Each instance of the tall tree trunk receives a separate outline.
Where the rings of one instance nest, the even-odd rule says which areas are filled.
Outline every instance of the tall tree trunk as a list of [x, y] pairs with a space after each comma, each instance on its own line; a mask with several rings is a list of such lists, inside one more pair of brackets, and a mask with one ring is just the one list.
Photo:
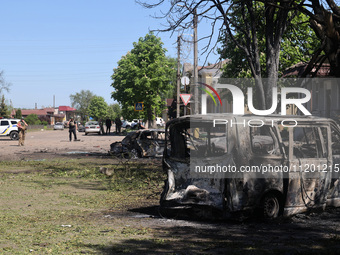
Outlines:
[[154, 128], [153, 114], [153, 110], [154, 111], [152, 106], [150, 105], [147, 110], [148, 127], [149, 128]]

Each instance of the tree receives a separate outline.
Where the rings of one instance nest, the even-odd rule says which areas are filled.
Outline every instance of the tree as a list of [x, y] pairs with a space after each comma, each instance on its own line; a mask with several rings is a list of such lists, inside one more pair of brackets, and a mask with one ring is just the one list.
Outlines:
[[[133, 43], [134, 48], [118, 61], [118, 67], [114, 69], [112, 77], [113, 82], [111, 86], [115, 89], [112, 93], [112, 97], [119, 102], [122, 108], [122, 114], [124, 118], [131, 119], [141, 117], [147, 119], [152, 126], [153, 121], [156, 115], [159, 115], [165, 106], [164, 101], [166, 92], [174, 88], [175, 84], [173, 81], [173, 77], [176, 70], [173, 60], [165, 56], [166, 51], [160, 38], [155, 36], [153, 33], [149, 33], [143, 38], [139, 38], [138, 42]], [[134, 104], [139, 102], [144, 102], [144, 112], [139, 112], [134, 111]]]
[[121, 109], [119, 105], [119, 104], [116, 103], [114, 104], [109, 105], [108, 110], [108, 117], [112, 120], [116, 119], [117, 117], [120, 118], [121, 116]]
[[36, 114], [32, 114], [28, 115], [25, 119], [25, 121], [26, 121], [28, 125], [37, 125], [41, 124], [41, 122]]
[[[314, 54], [309, 63], [307, 67], [301, 77], [305, 77], [310, 73], [312, 77], [316, 75], [319, 69], [326, 60], [328, 60], [330, 67], [330, 76], [340, 77], [340, 7], [332, 0], [328, 0], [324, 2], [317, 0], [311, 0], [304, 5], [299, 5], [299, 10], [306, 14], [310, 17], [310, 23], [312, 28], [315, 32], [321, 43], [315, 50]], [[312, 73], [313, 68], [315, 71]]]
[[88, 108], [92, 98], [95, 96], [91, 91], [87, 90], [81, 90], [80, 92], [73, 95], [73, 94], [70, 95], [71, 105], [79, 111], [81, 118], [82, 121], [86, 121], [87, 120], [89, 115], [88, 110]]
[[20, 119], [22, 118], [22, 112], [20, 108], [16, 110], [15, 114], [15, 118]]
[[[292, 21], [282, 38], [280, 58], [279, 61], [279, 76], [281, 76], [286, 69], [300, 62], [308, 63], [312, 57], [314, 50], [320, 46], [320, 42], [313, 31], [310, 26], [309, 17], [303, 13], [299, 13]], [[247, 63], [244, 51], [237, 47], [234, 42], [224, 33], [220, 39], [223, 44], [221, 48], [217, 49], [222, 58], [231, 60], [224, 66], [223, 74], [222, 77], [227, 78], [248, 78], [252, 77], [251, 71]], [[264, 56], [260, 59], [262, 74], [262, 76], [265, 76], [266, 67]], [[261, 52], [265, 52], [265, 41], [263, 40], [259, 41]], [[238, 38], [241, 34], [237, 34], [234, 38]], [[265, 34], [263, 30], [261, 34]]]
[[9, 117], [9, 113], [8, 106], [6, 104], [4, 95], [2, 95], [0, 106], [0, 117], [8, 118]]
[[2, 71], [0, 71], [0, 95], [2, 95], [0, 106], [0, 117], [9, 117], [10, 113], [10, 106], [7, 105], [5, 99], [4, 94], [3, 96], [3, 91], [7, 91], [8, 92], [11, 85], [11, 84], [6, 82], [3, 76], [4, 72]]
[[108, 113], [108, 106], [103, 97], [98, 96], [94, 96], [91, 100], [88, 108], [88, 112], [91, 117], [92, 117], [96, 120], [102, 120], [107, 117]]
[[[294, 17], [297, 13], [296, 9], [297, 1], [270, 0], [260, 1], [250, 0], [232, 1], [210, 0], [173, 0], [169, 1], [161, 0], [155, 0], [153, 1], [137, 1], [147, 8], [159, 7], [166, 2], [170, 4], [159, 18], [163, 18], [167, 20], [168, 24], [165, 29], [160, 29], [159, 31], [174, 31], [179, 29], [188, 30], [192, 25], [192, 16], [194, 15], [202, 20], [204, 19], [211, 22], [211, 33], [200, 39], [207, 38], [208, 42], [203, 49], [203, 53], [213, 51], [217, 45], [217, 41], [214, 39], [215, 31], [219, 31], [220, 34], [225, 31], [229, 39], [233, 41], [236, 46], [243, 51], [251, 73], [255, 80], [256, 87], [260, 105], [260, 109], [266, 109], [271, 107], [272, 88], [277, 86], [277, 80], [279, 72], [279, 58], [281, 50], [281, 43], [283, 35]], [[265, 60], [265, 77], [271, 81], [264, 84], [262, 80], [263, 75], [261, 60], [264, 56]], [[264, 51], [261, 51], [259, 42], [264, 39], [265, 45]], [[241, 17], [236, 20], [235, 17]]]

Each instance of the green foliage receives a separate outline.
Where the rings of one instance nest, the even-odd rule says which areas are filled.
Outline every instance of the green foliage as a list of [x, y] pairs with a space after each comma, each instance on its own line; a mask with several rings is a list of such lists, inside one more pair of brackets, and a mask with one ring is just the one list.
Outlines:
[[41, 122], [36, 114], [32, 114], [28, 115], [25, 119], [26, 123], [29, 125], [40, 125], [41, 123]]
[[[150, 33], [133, 44], [134, 48], [118, 61], [118, 67], [114, 69], [112, 77], [113, 82], [111, 86], [115, 89], [112, 93], [112, 97], [119, 102], [122, 107], [122, 114], [124, 118], [129, 119], [138, 118], [138, 117], [150, 120], [154, 119], [155, 115], [160, 114], [165, 105], [164, 102], [166, 94], [175, 88], [175, 83], [173, 78], [176, 72], [176, 61], [165, 56], [166, 50], [162, 47], [163, 45], [160, 38]], [[144, 102], [144, 112], [139, 112], [134, 111], [134, 104], [138, 102]]]
[[292, 66], [300, 62], [308, 63], [312, 57], [314, 51], [320, 47], [321, 41], [317, 37], [314, 31], [310, 26], [309, 17], [302, 13], [301, 13], [293, 19], [291, 26], [288, 27], [286, 32], [284, 35], [281, 45], [280, 65], [279, 68], [281, 76], [283, 71]]
[[22, 112], [20, 108], [16, 110], [15, 114], [15, 118], [20, 119], [22, 118]]
[[2, 95], [0, 106], [0, 116], [6, 118], [10, 117], [9, 116], [9, 110], [7, 104], [6, 104], [4, 95]]
[[114, 104], [109, 105], [108, 110], [108, 117], [112, 120], [116, 119], [117, 117], [120, 118], [122, 113], [121, 109], [119, 105], [119, 104], [116, 103]]
[[71, 105], [79, 111], [81, 118], [82, 121], [87, 121], [89, 116], [88, 109], [90, 103], [92, 98], [95, 96], [91, 91], [87, 90], [81, 90], [80, 92], [73, 95], [73, 94], [70, 95]]
[[[281, 48], [279, 62], [279, 75], [282, 75], [286, 69], [300, 62], [308, 63], [313, 53], [313, 51], [319, 47], [320, 43], [314, 32], [310, 27], [309, 22], [309, 18], [300, 12], [293, 20], [283, 36], [281, 43]], [[231, 40], [230, 37], [225, 34], [218, 40], [223, 43], [223, 47], [218, 50], [222, 59], [227, 59], [231, 60], [228, 64], [224, 66], [223, 75], [224, 78], [251, 78], [252, 76], [246, 56], [243, 50], [237, 47], [234, 41]], [[257, 32], [259, 40], [258, 40], [260, 51], [260, 61], [262, 73], [262, 77], [266, 77], [266, 56], [265, 25], [264, 23], [259, 22]], [[235, 11], [235, 18], [241, 25], [242, 19], [239, 14]], [[243, 37], [237, 31], [234, 39], [242, 41]], [[257, 14], [260, 15], [261, 9], [263, 12], [263, 4], [259, 3]]]
[[98, 120], [106, 118], [108, 115], [108, 106], [103, 97], [97, 96], [94, 96], [91, 100], [88, 109], [89, 116], [95, 118], [93, 119]]

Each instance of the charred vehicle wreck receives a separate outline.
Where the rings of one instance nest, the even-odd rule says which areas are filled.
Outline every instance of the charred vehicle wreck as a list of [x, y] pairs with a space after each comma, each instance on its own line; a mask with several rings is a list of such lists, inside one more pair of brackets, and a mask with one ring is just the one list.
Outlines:
[[217, 114], [213, 115], [198, 115], [181, 117], [168, 122], [166, 128], [166, 140], [163, 158], [163, 168], [167, 174], [167, 178], [161, 198], [161, 208], [163, 212], [186, 208], [198, 210], [200, 215], [213, 210], [225, 219], [239, 212], [246, 213], [260, 212], [265, 218], [275, 218], [281, 215], [288, 216], [318, 208], [323, 209], [327, 206], [340, 207], [339, 183], [340, 161], [340, 132], [339, 127], [333, 120], [308, 116], [269, 116], [263, 117], [251, 115], [240, 116], [228, 114]]
[[109, 153], [112, 155], [127, 157], [162, 157], [165, 143], [165, 131], [161, 129], [144, 129], [136, 131], [129, 132], [124, 139], [120, 142], [116, 142], [111, 144]]

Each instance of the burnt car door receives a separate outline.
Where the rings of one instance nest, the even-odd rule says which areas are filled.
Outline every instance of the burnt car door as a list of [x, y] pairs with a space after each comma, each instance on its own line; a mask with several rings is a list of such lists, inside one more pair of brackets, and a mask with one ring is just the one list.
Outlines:
[[327, 205], [330, 206], [339, 207], [340, 205], [340, 132], [339, 127], [336, 123], [332, 121], [331, 124], [331, 142], [332, 156], [333, 162], [331, 170], [331, 180], [330, 187], [327, 199]]
[[248, 210], [252, 211], [259, 207], [263, 209], [263, 213], [266, 218], [275, 218], [283, 211], [284, 198], [283, 194], [284, 186], [283, 180], [284, 180], [282, 168], [287, 164], [287, 157], [286, 157], [277, 125], [274, 121], [268, 122], [262, 121], [256, 124], [252, 121], [253, 124], [244, 128], [242, 140], [239, 133], [239, 140], [244, 144], [241, 144], [239, 151], [244, 150], [248, 152], [243, 156], [244, 160], [237, 160], [237, 166], [242, 172], [242, 178], [231, 179], [226, 186], [230, 193], [237, 197], [233, 199], [233, 206], [232, 211], [239, 210]]
[[329, 167], [332, 161], [330, 152], [329, 151], [329, 144], [330, 130], [329, 125], [316, 122], [309, 122], [305, 123], [301, 122], [294, 127], [289, 127], [289, 181], [286, 201], [284, 215], [287, 216], [308, 210], [320, 207], [324, 208], [326, 205], [326, 201], [330, 180], [330, 171]]
[[190, 118], [192, 119], [181, 119], [174, 121], [168, 123], [166, 130], [168, 137], [163, 159], [163, 169], [167, 172], [168, 176], [164, 191], [161, 197], [161, 205], [166, 207], [183, 206], [207, 206], [223, 210], [224, 198], [224, 180], [223, 176], [219, 175], [218, 170], [225, 166], [229, 165], [229, 161], [231, 160], [231, 156], [228, 152], [230, 145], [228, 141], [227, 129], [226, 125], [214, 127], [212, 121]]

